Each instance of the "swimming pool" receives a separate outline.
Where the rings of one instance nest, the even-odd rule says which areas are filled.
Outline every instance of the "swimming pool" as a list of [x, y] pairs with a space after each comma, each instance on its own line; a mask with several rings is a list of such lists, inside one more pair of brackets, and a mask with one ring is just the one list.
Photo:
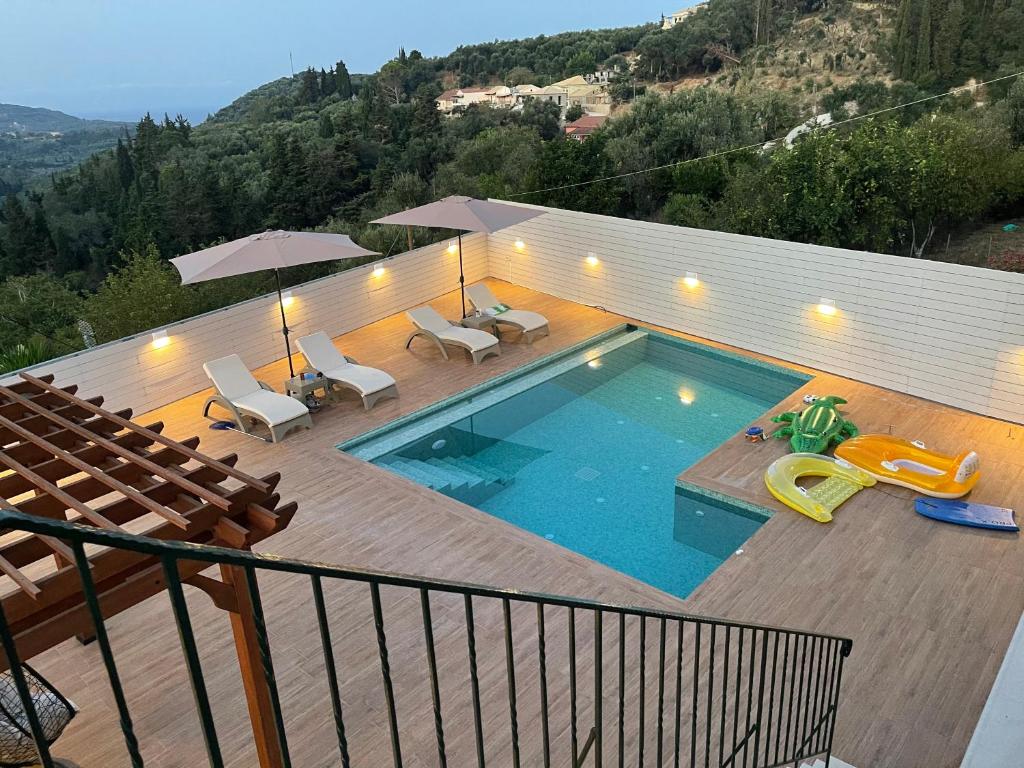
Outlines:
[[796, 372], [645, 329], [623, 326], [574, 347], [547, 357], [348, 442], [338, 447], [673, 594], [686, 596], [755, 531], [768, 515], [765, 511], [676, 482], [678, 475], [810, 379]]

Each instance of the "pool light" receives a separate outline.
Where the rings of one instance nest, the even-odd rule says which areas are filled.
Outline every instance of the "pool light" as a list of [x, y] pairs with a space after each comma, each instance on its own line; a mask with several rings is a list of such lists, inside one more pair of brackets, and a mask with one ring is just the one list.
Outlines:
[[152, 347], [155, 349], [160, 349], [169, 345], [171, 340], [166, 330], [159, 330], [152, 333]]
[[827, 316], [834, 316], [837, 312], [837, 308], [834, 299], [828, 298], [821, 298], [817, 307], [818, 312]]
[[372, 276], [376, 278], [382, 277], [385, 273], [385, 268], [383, 263], [376, 263], [372, 272]]
[[287, 309], [293, 305], [295, 301], [295, 298], [292, 291], [285, 291], [281, 296], [281, 303], [283, 307]]
[[455, 241], [450, 241], [447, 248], [447, 252], [453, 256], [457, 251], [457, 245]]
[[679, 401], [684, 405], [692, 405], [695, 399], [695, 394], [690, 390], [683, 388], [681, 388], [678, 392]]
[[588, 367], [592, 369], [598, 369], [602, 367], [603, 363], [599, 358], [596, 358], [591, 360], [587, 363]]
[[586, 257], [585, 261], [589, 266], [594, 267], [598, 266], [600, 263], [600, 261], [596, 255], [591, 251]]
[[694, 289], [700, 285], [700, 281], [696, 272], [687, 272], [684, 277], [683, 281], [687, 288]]
[[525, 247], [525, 243], [521, 238], [517, 238], [514, 242], [514, 247], [518, 250], [522, 251]]

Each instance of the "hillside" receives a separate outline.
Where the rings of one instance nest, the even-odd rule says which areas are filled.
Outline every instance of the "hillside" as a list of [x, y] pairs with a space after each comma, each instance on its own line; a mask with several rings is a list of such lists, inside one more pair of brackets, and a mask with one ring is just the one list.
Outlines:
[[[711, 0], [670, 30], [648, 25], [461, 46], [447, 56], [429, 57], [405, 48], [370, 76], [350, 75], [343, 62], [274, 81], [249, 92], [196, 128], [181, 120], [143, 118], [132, 136], [86, 159], [75, 170], [40, 180], [31, 195], [6, 195], [0, 208], [0, 350], [26, 340], [39, 341], [43, 355], [81, 346], [76, 320], [87, 319], [100, 342], [167, 323], [267, 291], [265, 275], [182, 287], [167, 258], [268, 228], [344, 231], [366, 247], [387, 254], [405, 247], [405, 232], [368, 223], [376, 217], [452, 194], [505, 198], [603, 214], [914, 257], [945, 258], [1024, 271], [1024, 254], [1010, 237], [971, 238], [971, 233], [1014, 222], [1024, 206], [1024, 81], [1014, 80], [802, 137], [794, 146], [764, 145], [824, 110], [840, 118], [919, 100], [972, 78], [992, 77], [1024, 61], [1003, 35], [996, 52], [985, 43], [984, 32], [1005, 17], [970, 27], [971, 45], [949, 46], [944, 37], [906, 31], [928, 0], [904, 0], [897, 6], [840, 0]], [[444, 118], [435, 99], [453, 84], [548, 83], [601, 70], [616, 72], [608, 88], [614, 117], [584, 142], [565, 140], [558, 104], [529, 97], [512, 109], [479, 102]], [[898, 78], [892, 65], [911, 44], [921, 49], [912, 77]], [[284, 277], [292, 284], [346, 266], [317, 265], [291, 270]], [[447, 234], [416, 229], [415, 245]]]
[[86, 120], [54, 110], [0, 103], [0, 197], [29, 187], [53, 173], [73, 167], [91, 155], [114, 146], [118, 138], [131, 128], [130, 124], [101, 120]]
[[88, 120], [72, 116], [57, 110], [0, 103], [0, 133], [24, 134], [57, 132], [62, 133], [89, 131], [116, 131], [128, 125], [124, 123], [102, 120]]

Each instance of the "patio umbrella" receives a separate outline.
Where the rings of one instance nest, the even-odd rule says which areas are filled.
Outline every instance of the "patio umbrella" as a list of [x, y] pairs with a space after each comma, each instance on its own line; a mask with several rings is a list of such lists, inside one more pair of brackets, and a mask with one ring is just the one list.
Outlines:
[[370, 223], [383, 224], [410, 225], [458, 230], [459, 276], [463, 318], [466, 313], [461, 235], [463, 231], [491, 233], [526, 221], [543, 214], [543, 212], [503, 203], [480, 200], [465, 196], [450, 196], [434, 202], [375, 220]]
[[305, 264], [370, 256], [379, 254], [356, 245], [347, 235], [309, 232], [293, 232], [277, 230], [260, 233], [175, 258], [170, 260], [182, 276], [182, 285], [273, 269], [275, 277], [290, 376], [294, 377], [289, 338], [279, 270], [283, 268]]

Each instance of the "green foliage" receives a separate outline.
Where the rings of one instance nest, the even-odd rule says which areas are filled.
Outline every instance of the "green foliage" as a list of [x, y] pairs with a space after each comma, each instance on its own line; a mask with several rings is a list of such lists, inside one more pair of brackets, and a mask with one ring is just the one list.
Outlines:
[[143, 251], [123, 254], [124, 264], [105, 279], [98, 291], [86, 300], [83, 314], [95, 331], [97, 341], [102, 343], [145, 330], [162, 326], [189, 316], [201, 310], [201, 304], [194, 289], [182, 285], [180, 277], [173, 267], [161, 258], [155, 246], [151, 245]]
[[0, 373], [6, 373], [35, 365], [44, 362], [52, 357], [49, 344], [42, 340], [35, 339], [30, 341], [16, 344], [10, 347], [0, 347]]
[[576, 104], [569, 107], [566, 111], [564, 118], [566, 122], [572, 122], [584, 116], [586, 113], [582, 105]]

